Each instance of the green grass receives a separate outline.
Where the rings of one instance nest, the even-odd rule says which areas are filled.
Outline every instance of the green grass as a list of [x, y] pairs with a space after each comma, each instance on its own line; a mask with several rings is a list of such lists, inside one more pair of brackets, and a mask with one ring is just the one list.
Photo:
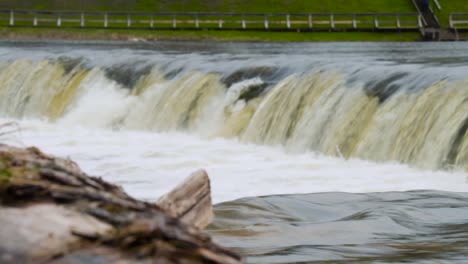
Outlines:
[[284, 42], [289, 41], [294, 42], [317, 41], [417, 41], [421, 39], [420, 33], [390, 33], [356, 32], [317, 32], [307, 33], [285, 32], [278, 32], [274, 33], [270, 32], [244, 31], [218, 31], [212, 30], [202, 31], [186, 30], [170, 31], [128, 30], [120, 30], [74, 29], [34, 28], [0, 28], [0, 37], [12, 39], [65, 39], [88, 40], [131, 40], [135, 39], [151, 41], [160, 40], [180, 40], [235, 41], [277, 41]]
[[[392, 13], [411, 13], [417, 11], [410, 0], [362, 0], [358, 1], [340, 0], [177, 0], [70, 0], [2, 0], [0, 4], [0, 9], [6, 9], [73, 10], [100, 11], [133, 11], [156, 12], [225, 12], [248, 13], [336, 13], [364, 13], [369, 12]], [[163, 31], [137, 30], [60, 29], [46, 28], [29, 29], [25, 28], [3, 28], [4, 36], [23, 37], [89, 39], [127, 39], [131, 38], [158, 39], [209, 40], [242, 41], [412, 41], [421, 39], [418, 33], [356, 33], [326, 32], [322, 33], [268, 32], [236, 31], [217, 31], [213, 30], [201, 31]], [[224, 28], [239, 28], [239, 18], [232, 19], [224, 17]], [[262, 18], [246, 18], [252, 22], [246, 26], [249, 28], [264, 28]], [[358, 28], [373, 28], [372, 18], [362, 18]], [[284, 26], [284, 17], [269, 17], [271, 25]], [[145, 22], [138, 25], [138, 22], [133, 23], [132, 27], [148, 28], [148, 18], [140, 18]], [[30, 26], [32, 22], [28, 19], [24, 21], [18, 21], [16, 25]], [[382, 26], [390, 26], [395, 24], [392, 17], [387, 22], [383, 21]], [[291, 26], [300, 29], [308, 27], [306, 23]], [[4, 17], [0, 24], [6, 26], [8, 22], [8, 17]], [[329, 27], [329, 25], [319, 23], [313, 27]], [[203, 27], [217, 27], [216, 23], [209, 25], [199, 25]], [[53, 20], [49, 25], [43, 24], [42, 26], [54, 27]], [[125, 26], [125, 21], [120, 24], [111, 26]], [[324, 21], [329, 18], [316, 18]], [[72, 26], [64, 22], [63, 26]], [[300, 18], [291, 17], [292, 21]], [[342, 25], [336, 27], [351, 27]], [[193, 21], [192, 17], [187, 21]], [[217, 16], [213, 21], [218, 20]]]
[[254, 12], [265, 13], [307, 13], [311, 12], [315, 13], [322, 12], [344, 13], [383, 12], [415, 12], [415, 9], [410, 0], [362, 0], [358, 1], [342, 0], [177, 0], [75, 0], [71, 1], [67, 0], [44, 0], [40, 1], [24, 0], [4, 0], [0, 2], [0, 8], [58, 10], [91, 10], [108, 11], [112, 10], [135, 11], [162, 12], [237, 12], [250, 13]]
[[[0, 9], [27, 9], [50, 10], [76, 10], [99, 11], [134, 11], [157, 12], [228, 12], [251, 13], [346, 13], [385, 12], [385, 13], [402, 12], [407, 13], [416, 11], [411, 0], [356, 0], [352, 1], [348, 0], [75, 0], [71, 1], [67, 0], [2, 0], [0, 3]], [[436, 12], [442, 25], [446, 27], [449, 23], [449, 13], [456, 12], [468, 12], [468, 1], [464, 0], [439, 0], [443, 10]]]
[[456, 0], [458, 1], [450, 0], [439, 0], [439, 2], [442, 8], [440, 11], [436, 10], [433, 6], [433, 9], [438, 17], [440, 22], [442, 26], [448, 26], [449, 24], [449, 15], [450, 13], [461, 12], [467, 12], [468, 14], [468, 1], [464, 0]]

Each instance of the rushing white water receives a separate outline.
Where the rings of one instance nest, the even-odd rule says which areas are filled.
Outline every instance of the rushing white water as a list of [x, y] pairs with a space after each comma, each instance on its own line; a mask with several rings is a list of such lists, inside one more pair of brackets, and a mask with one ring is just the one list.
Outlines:
[[216, 139], [204, 140], [192, 135], [177, 133], [157, 133], [103, 130], [66, 126], [60, 123], [50, 124], [40, 121], [20, 121], [21, 132], [8, 137], [9, 141], [18, 145], [36, 145], [46, 152], [73, 159], [86, 171], [94, 175], [101, 176], [105, 179], [122, 185], [132, 195], [139, 198], [154, 200], [181, 181], [190, 173], [199, 168], [205, 168], [211, 177], [214, 202], [227, 201], [243, 197], [276, 194], [324, 192], [336, 191], [357, 192], [373, 192], [400, 191], [420, 189], [432, 189], [454, 191], [465, 191], [468, 186], [467, 177], [465, 172], [424, 171], [393, 163], [381, 164], [359, 160], [347, 160], [310, 153], [291, 154], [279, 147], [261, 146], [250, 144], [241, 144], [234, 140]]
[[[124, 185], [131, 194], [146, 199], [154, 199], [197, 168], [206, 168], [213, 180], [214, 197], [217, 202], [247, 196], [287, 193], [302, 193], [336, 191], [358, 192], [399, 191], [417, 189], [466, 190], [466, 172], [468, 165], [468, 83], [466, 79], [468, 50], [462, 48], [452, 56], [449, 47], [428, 46], [422, 51], [388, 43], [387, 50], [396, 50], [382, 56], [380, 47], [370, 45], [368, 51], [356, 44], [345, 48], [335, 43], [334, 51], [312, 46], [296, 48], [261, 46], [246, 51], [232, 46], [225, 49], [218, 45], [211, 47], [161, 47], [157, 52], [145, 47], [130, 49], [97, 45], [70, 47], [34, 44], [12, 49], [7, 43], [0, 47], [0, 115], [3, 121], [18, 121], [21, 130], [15, 144], [36, 145], [48, 152], [73, 158], [87, 171]], [[444, 55], [449, 61], [441, 61], [435, 57], [434, 48]], [[398, 56], [401, 52], [409, 56], [404, 59]], [[194, 48], [194, 53], [188, 53], [185, 48]]]

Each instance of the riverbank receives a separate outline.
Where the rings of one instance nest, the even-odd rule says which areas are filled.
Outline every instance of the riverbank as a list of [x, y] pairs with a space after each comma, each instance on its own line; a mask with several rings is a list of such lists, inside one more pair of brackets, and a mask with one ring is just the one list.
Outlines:
[[277, 13], [294, 13], [313, 12], [317, 13], [324, 12], [344, 13], [375, 12], [398, 13], [414, 12], [416, 10], [411, 1], [405, 0], [384, 0], [376, 1], [372, 0], [350, 1], [339, 0], [317, 1], [287, 0], [261, 0], [239, 1], [199, 0], [172, 1], [162, 0], [117, 1], [103, 0], [60, 1], [50, 0], [44, 0], [39, 2], [26, 0], [3, 0], [0, 4], [0, 8], [7, 9], [51, 10], [68, 10], [107, 11], [115, 11], [156, 12], [222, 12]]
[[247, 31], [188, 30], [166, 31], [102, 29], [77, 29], [33, 28], [9, 28], [5, 27], [0, 29], [0, 39], [15, 40], [93, 40], [116, 41], [144, 42], [161, 41], [231, 41], [235, 42], [239, 41], [266, 42], [272, 41], [285, 42], [331, 41], [421, 41], [421, 35], [416, 32], [400, 32], [396, 33], [384, 32], [311, 32], [307, 33], [287, 32], [269, 32]]

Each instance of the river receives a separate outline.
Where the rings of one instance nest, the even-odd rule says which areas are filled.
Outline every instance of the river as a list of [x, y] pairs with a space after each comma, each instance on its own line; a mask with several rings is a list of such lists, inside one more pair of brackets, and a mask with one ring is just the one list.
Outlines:
[[241, 252], [250, 263], [273, 263], [317, 261], [348, 262], [465, 262], [468, 251], [467, 229], [468, 111], [468, 46], [463, 43], [234, 43], [172, 42], [142, 43], [1, 41], [0, 46], [0, 122], [14, 122], [19, 131], [2, 137], [1, 141], [21, 146], [34, 145], [49, 153], [74, 159], [87, 172], [123, 186], [132, 196], [151, 201], [173, 187], [195, 169], [205, 168], [211, 177], [216, 219], [208, 230], [216, 240]]

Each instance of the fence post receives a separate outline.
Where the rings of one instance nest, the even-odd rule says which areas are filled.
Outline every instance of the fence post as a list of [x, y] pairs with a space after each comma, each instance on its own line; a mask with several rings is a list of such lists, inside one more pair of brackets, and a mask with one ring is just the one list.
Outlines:
[[85, 25], [85, 19], [83, 11], [81, 14], [80, 22], [80, 26], [82, 29]]
[[10, 26], [14, 26], [14, 11], [11, 10], [10, 13], [9, 24]]
[[357, 29], [357, 27], [356, 14], [353, 14], [353, 19], [352, 23], [353, 29]]
[[127, 16], [127, 27], [130, 28], [131, 26], [131, 22], [132, 24], [131, 20], [131, 16], [129, 13]]
[[57, 27], [61, 27], [61, 16], [59, 13], [57, 16]]
[[199, 20], [198, 13], [195, 18], [195, 26], [198, 30], [199, 26]]
[[154, 17], [155, 16], [151, 15], [150, 20], [150, 28], [154, 28]]
[[379, 28], [378, 16], [374, 16], [374, 28], [377, 29]]
[[269, 27], [268, 19], [266, 15], [265, 16], [264, 21], [264, 25], [265, 29], [268, 29]]
[[177, 15], [173, 15], [172, 24], [172, 25], [174, 29], [177, 27], [176, 16]]
[[332, 14], [330, 14], [330, 25], [331, 29], [335, 29], [334, 15]]
[[106, 12], [104, 15], [104, 28], [107, 28], [108, 26], [108, 15]]
[[36, 27], [38, 23], [37, 22], [37, 15], [38, 14], [34, 13], [33, 23], [33, 27]]
[[309, 13], [308, 19], [308, 23], [309, 29], [312, 29], [313, 27], [312, 15], [310, 14]]
[[398, 13], [396, 16], [396, 23], [397, 29], [400, 29], [401, 27], [400, 19], [400, 15]]
[[246, 29], [246, 24], [245, 17], [243, 14], [242, 19], [242, 29]]
[[450, 28], [454, 28], [453, 23], [453, 16], [451, 13], [449, 16], [449, 24]]
[[221, 18], [219, 18], [218, 21], [218, 25], [219, 29], [222, 29], [223, 25], [223, 22]]
[[290, 20], [290, 16], [288, 13], [286, 16], [286, 25], [289, 30], [291, 26]]

